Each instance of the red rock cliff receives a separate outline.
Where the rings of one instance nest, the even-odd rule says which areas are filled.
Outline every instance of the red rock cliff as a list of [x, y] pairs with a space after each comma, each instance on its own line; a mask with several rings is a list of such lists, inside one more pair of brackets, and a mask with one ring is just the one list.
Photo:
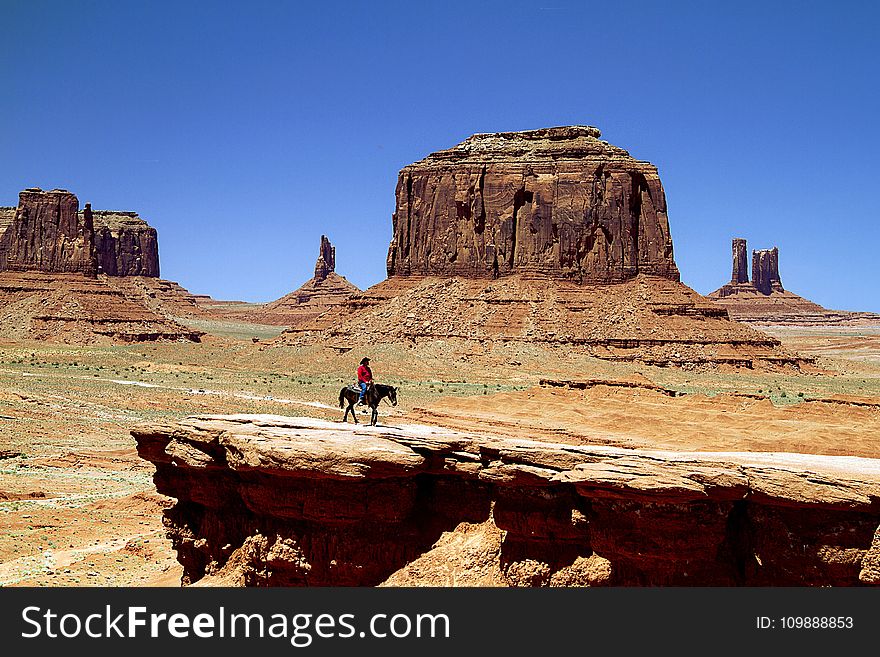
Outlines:
[[388, 276], [429, 275], [486, 278], [521, 272], [532, 272], [590, 282], [619, 282], [643, 273], [678, 280], [663, 188], [655, 165], [632, 158], [627, 152], [599, 139], [600, 131], [594, 127], [570, 126], [519, 132], [474, 135], [455, 147], [435, 153], [400, 170], [393, 221], [394, 232], [387, 261]]
[[38, 188], [30, 188], [20, 193], [18, 208], [0, 208], [0, 271], [40, 271], [50, 273], [82, 273], [91, 277], [101, 273], [111, 276], [159, 276], [158, 242], [156, 230], [150, 226], [134, 212], [122, 212], [93, 210], [88, 202], [80, 212], [78, 199], [73, 193], [59, 189], [44, 191]]
[[136, 276], [159, 277], [160, 273], [158, 251], [157, 231], [135, 212], [100, 211], [93, 211], [95, 230], [95, 238], [99, 272], [112, 276]]
[[59, 189], [44, 191], [37, 188], [29, 188], [19, 194], [19, 204], [9, 224], [0, 236], [0, 270], [62, 272], [79, 272], [92, 277], [97, 273], [92, 218], [89, 212], [79, 213], [79, 202], [75, 195], [65, 190]]
[[542, 442], [523, 438], [483, 436], [418, 425], [366, 428], [312, 419], [264, 415], [194, 416], [176, 424], [154, 423], [133, 429], [140, 456], [156, 465], [154, 481], [159, 492], [178, 499], [163, 518], [188, 584], [237, 562], [245, 585], [377, 585], [432, 548], [443, 534], [463, 523], [486, 523], [506, 532], [498, 551], [483, 556], [502, 573], [501, 583], [512, 585], [651, 585], [778, 586], [877, 585], [880, 581], [880, 470], [876, 459], [769, 453], [675, 452]]

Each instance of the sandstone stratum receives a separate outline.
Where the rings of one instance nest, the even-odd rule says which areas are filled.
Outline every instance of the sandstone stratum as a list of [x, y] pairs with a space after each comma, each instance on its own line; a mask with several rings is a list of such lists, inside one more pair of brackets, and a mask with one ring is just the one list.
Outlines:
[[349, 585], [466, 583], [518, 586], [686, 585], [877, 585], [880, 579], [880, 460], [805, 454], [628, 449], [594, 444], [569, 444], [503, 435], [484, 435], [419, 425], [369, 428], [311, 419], [265, 415], [202, 415], [171, 423], [150, 423], [133, 429], [140, 456], [157, 466], [154, 481], [159, 492], [178, 500], [163, 516], [188, 584], [213, 575], [219, 583], [259, 586]]
[[336, 349], [385, 343], [403, 344], [417, 348], [442, 342], [451, 357], [489, 352], [499, 345], [569, 350], [606, 359], [690, 367], [725, 365], [750, 368], [801, 367], [806, 360], [783, 350], [776, 339], [728, 319], [728, 313], [681, 283], [674, 259], [665, 195], [655, 166], [599, 139], [599, 130], [585, 125], [518, 132], [474, 135], [455, 147], [431, 155], [400, 170], [386, 280], [309, 321], [300, 322], [280, 337], [276, 344], [319, 344]]
[[0, 314], [3, 338], [11, 339], [35, 339], [85, 344], [99, 342], [135, 342], [165, 340], [198, 341], [202, 334], [175, 321], [174, 316], [186, 316], [185, 307], [195, 314], [199, 307], [177, 283], [160, 280], [157, 231], [134, 212], [92, 210], [89, 203], [80, 211], [78, 197], [67, 190], [30, 188], [20, 193], [17, 208], [0, 208]]
[[732, 242], [733, 271], [731, 281], [708, 295], [709, 299], [727, 310], [732, 319], [742, 322], [767, 325], [826, 326], [880, 325], [880, 315], [872, 313], [831, 310], [784, 289], [779, 272], [779, 251], [777, 247], [752, 251], [752, 274], [749, 278], [746, 239], [734, 238]]

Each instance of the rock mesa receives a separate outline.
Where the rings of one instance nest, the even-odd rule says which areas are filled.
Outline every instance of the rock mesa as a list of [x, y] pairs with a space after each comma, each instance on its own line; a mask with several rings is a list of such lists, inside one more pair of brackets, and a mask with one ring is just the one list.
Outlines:
[[388, 279], [312, 319], [294, 324], [275, 344], [322, 344], [335, 350], [395, 343], [473, 359], [498, 350], [491, 362], [518, 360], [517, 350], [558, 349], [613, 360], [637, 361], [665, 366], [801, 367], [805, 360], [781, 350], [779, 341], [729, 320], [727, 313], [681, 283], [674, 259], [664, 191], [656, 168], [599, 139], [597, 128], [576, 126], [511, 133], [479, 134], [402, 169], [398, 178], [392, 237], [387, 262]]
[[176, 283], [159, 279], [157, 232], [134, 212], [92, 210], [88, 202], [81, 211], [77, 196], [64, 189], [45, 190], [30, 188], [20, 193], [17, 208], [0, 208], [0, 333], [6, 339], [35, 339], [87, 344], [98, 342], [134, 342], [158, 340], [199, 340], [202, 333], [182, 326], [173, 318], [198, 314], [199, 308], [194, 298]]
[[674, 261], [664, 192], [655, 166], [632, 158], [626, 151], [600, 140], [600, 131], [592, 126], [569, 126], [517, 132], [474, 135], [451, 149], [437, 152], [399, 171], [393, 224], [394, 234], [387, 260], [388, 276], [428, 275], [491, 278], [517, 273], [540, 273], [579, 281], [620, 282], [642, 273], [678, 280], [679, 273]]

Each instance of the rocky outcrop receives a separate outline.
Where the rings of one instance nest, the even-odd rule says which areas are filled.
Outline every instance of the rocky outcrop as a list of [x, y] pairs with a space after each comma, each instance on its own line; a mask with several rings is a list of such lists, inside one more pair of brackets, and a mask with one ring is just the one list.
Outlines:
[[88, 202], [80, 212], [78, 199], [73, 193], [60, 189], [45, 191], [38, 188], [30, 188], [20, 193], [18, 208], [0, 208], [0, 271], [35, 271], [65, 273], [77, 272], [90, 276], [101, 275], [159, 277], [157, 232], [134, 212], [94, 211]]
[[328, 238], [324, 235], [321, 235], [319, 256], [316, 262], [314, 276], [314, 281], [325, 281], [329, 274], [335, 272], [335, 267], [336, 263], [335, 256], [335, 247], [332, 246]]
[[819, 326], [834, 325], [880, 325], [880, 314], [830, 310], [784, 289], [779, 272], [779, 252], [777, 247], [770, 249], [753, 251], [751, 281], [745, 265], [746, 240], [735, 238], [733, 242], [733, 274], [732, 281], [706, 296], [722, 307], [726, 308], [731, 318], [738, 321], [758, 324], [805, 325]]
[[20, 340], [25, 339], [74, 344], [103, 344], [160, 341], [199, 341], [203, 333], [183, 326], [158, 308], [150, 308], [138, 293], [125, 286], [117, 286], [113, 282], [141, 280], [154, 282], [160, 279], [86, 277], [77, 273], [49, 273], [38, 271], [14, 272], [0, 272], [0, 338], [7, 340]]
[[769, 453], [669, 452], [482, 436], [425, 426], [358, 427], [305, 418], [237, 415], [192, 417], [175, 424], [147, 424], [133, 430], [140, 456], [155, 465], [157, 490], [178, 500], [165, 514], [165, 523], [184, 569], [184, 583], [191, 583], [235, 563], [247, 585], [374, 585], [383, 582], [415, 560], [434, 549], [456, 549], [449, 537], [463, 524], [497, 527], [495, 553], [482, 553], [480, 568], [492, 557], [503, 582], [512, 586], [631, 585], [877, 585], [880, 512], [880, 462], [874, 459]]
[[763, 294], [769, 295], [774, 292], [783, 292], [784, 290], [781, 284], [778, 268], [778, 248], [774, 247], [773, 249], [753, 251], [752, 270], [752, 284], [754, 288]]
[[543, 347], [609, 359], [688, 367], [798, 367], [806, 361], [783, 351], [777, 340], [729, 321], [727, 314], [681, 283], [673, 255], [664, 193], [656, 168], [601, 140], [597, 128], [575, 126], [522, 132], [475, 135], [451, 149], [435, 153], [400, 171], [388, 262], [388, 279], [309, 320], [299, 321], [275, 341], [274, 346], [323, 343], [329, 350], [372, 349], [378, 344], [397, 344], [459, 360], [479, 359], [499, 345], [530, 351]]
[[428, 275], [491, 278], [517, 273], [537, 273], [584, 282], [621, 282], [642, 273], [678, 280], [679, 273], [674, 261], [664, 192], [656, 168], [599, 139], [600, 131], [594, 127], [572, 126], [517, 132], [474, 135], [451, 149], [440, 151], [402, 169], [398, 177], [392, 239], [387, 260], [388, 276]]
[[65, 190], [44, 191], [33, 187], [21, 193], [18, 208], [0, 208], [0, 336], [9, 339], [35, 339], [81, 344], [167, 340], [199, 341], [202, 332], [184, 327], [171, 317], [198, 314], [199, 307], [186, 291], [175, 283], [158, 279], [159, 270], [156, 231], [135, 213], [94, 211], [88, 202], [80, 212], [77, 196]]
[[732, 264], [733, 268], [731, 280], [732, 285], [747, 283], [749, 279], [748, 272], [747, 251], [747, 241], [744, 239], [734, 238], [732, 242]]
[[85, 210], [91, 212], [94, 222], [98, 272], [111, 276], [130, 276], [159, 277], [160, 273], [158, 251], [157, 231], [145, 221], [135, 212], [103, 211], [92, 211], [88, 203]]
[[335, 250], [326, 236], [321, 235], [319, 254], [315, 267], [315, 276], [293, 292], [262, 307], [248, 310], [232, 308], [226, 311], [225, 316], [238, 318], [253, 322], [287, 326], [295, 326], [313, 322], [327, 311], [338, 307], [360, 291], [357, 287], [335, 272], [336, 261]]
[[59, 189], [44, 191], [38, 188], [30, 188], [20, 193], [18, 206], [11, 220], [0, 236], [0, 270], [78, 273], [95, 277], [97, 269], [93, 227], [91, 213], [79, 213], [79, 203], [77, 197], [66, 190]]
[[677, 281], [656, 277], [641, 276], [619, 284], [581, 284], [557, 279], [514, 274], [498, 280], [426, 277], [392, 277], [311, 321], [302, 322], [285, 331], [275, 344], [299, 345], [320, 342], [331, 348], [374, 349], [377, 344], [411, 345], [447, 359], [481, 359], [502, 346], [532, 354], [538, 348], [568, 354], [582, 354], [613, 361], [636, 361], [659, 366], [759, 368], [800, 368], [810, 361], [785, 351], [776, 339], [728, 319], [727, 313]]

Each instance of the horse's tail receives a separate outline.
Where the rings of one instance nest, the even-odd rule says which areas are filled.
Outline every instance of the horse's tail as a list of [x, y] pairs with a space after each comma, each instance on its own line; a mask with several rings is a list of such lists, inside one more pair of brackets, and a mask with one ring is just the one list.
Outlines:
[[344, 394], [346, 390], [344, 386], [340, 391], [339, 396], [339, 406], [340, 408], [344, 408], [344, 403], [345, 399]]

